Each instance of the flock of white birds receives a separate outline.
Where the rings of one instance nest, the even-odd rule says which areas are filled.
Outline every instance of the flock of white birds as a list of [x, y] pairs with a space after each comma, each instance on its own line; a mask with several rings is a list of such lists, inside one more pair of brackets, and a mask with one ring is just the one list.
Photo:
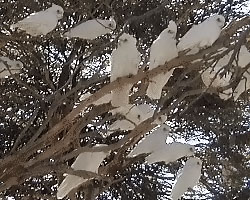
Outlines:
[[[170, 129], [165, 123], [167, 117], [163, 115], [154, 121], [154, 124], [159, 125], [158, 129], [147, 135], [134, 147], [128, 155], [128, 157], [132, 157], [142, 154], [146, 154], [145, 162], [149, 164], [160, 162], [164, 162], [167, 164], [183, 157], [189, 157], [183, 168], [177, 177], [171, 193], [172, 200], [176, 200], [182, 196], [188, 189], [194, 187], [198, 182], [201, 175], [202, 161], [198, 158], [194, 157], [195, 147], [191, 145], [175, 142], [166, 145], [166, 139], [169, 135]], [[150, 49], [150, 59], [149, 70], [153, 69], [177, 57], [179, 51], [187, 51], [187, 54], [195, 54], [201, 49], [211, 46], [218, 38], [224, 25], [225, 21], [223, 16], [215, 14], [201, 23], [192, 27], [180, 40], [178, 44], [176, 40], [177, 26], [174, 21], [170, 21], [168, 27], [160, 33], [158, 37], [153, 43]], [[97, 105], [110, 102], [116, 109], [112, 110], [112, 115], [122, 115], [125, 119], [117, 119], [110, 127], [107, 136], [118, 130], [133, 130], [137, 125], [150, 118], [154, 115], [154, 111], [148, 104], [134, 105], [129, 104], [129, 97], [132, 84], [126, 84], [119, 87], [92, 104]], [[131, 35], [124, 33], [119, 37], [117, 48], [112, 52], [111, 59], [111, 82], [120, 77], [136, 75], [141, 61], [141, 55], [136, 46], [137, 40]], [[24, 31], [33, 36], [46, 35], [55, 29], [59, 20], [63, 17], [64, 9], [59, 6], [54, 4], [46, 10], [35, 13], [11, 26]], [[82, 23], [69, 30], [63, 35], [69, 38], [76, 37], [91, 40], [102, 35], [111, 33], [116, 27], [116, 21], [111, 17], [109, 20], [93, 19]], [[229, 63], [233, 51], [231, 51], [219, 60], [213, 68], [209, 68], [201, 73], [201, 77], [206, 87], [215, 87], [215, 88], [227, 86], [230, 82], [232, 74], [230, 71], [222, 77], [216, 75]], [[103, 161], [109, 154], [109, 152], [84, 152], [79, 155], [71, 167], [75, 170], [84, 170], [98, 173], [98, 168]], [[172, 69], [167, 72], [162, 73], [150, 79], [146, 94], [150, 99], [160, 99], [163, 87], [168, 81], [175, 69]], [[72, 175], [67, 175], [58, 188], [57, 198], [62, 199], [72, 190], [88, 180], [78, 176]], [[220, 97], [224, 99], [229, 98], [233, 93], [235, 101], [244, 91], [250, 89], [250, 76], [248, 71], [245, 71], [237, 87], [233, 90], [229, 89], [220, 93]], [[22, 67], [21, 61], [13, 61], [6, 57], [0, 57], [0, 78], [4, 78], [12, 74], [19, 73]], [[242, 46], [238, 55], [238, 61], [234, 60], [232, 64], [237, 65], [243, 69], [250, 61], [250, 54], [245, 46]], [[92, 94], [87, 94], [81, 99], [84, 99]], [[221, 49], [221, 51], [226, 51], [226, 49]]]

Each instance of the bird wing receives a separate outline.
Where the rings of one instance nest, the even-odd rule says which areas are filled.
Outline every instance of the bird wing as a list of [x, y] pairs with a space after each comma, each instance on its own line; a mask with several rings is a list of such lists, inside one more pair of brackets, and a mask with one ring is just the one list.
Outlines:
[[70, 191], [86, 181], [88, 179], [84, 179], [84, 178], [73, 175], [67, 175], [63, 181], [60, 185], [57, 190], [57, 198], [59, 199], [63, 199]]
[[110, 20], [93, 19], [82, 23], [75, 27], [71, 29], [66, 33], [65, 32], [65, 36], [72, 37], [78, 37], [84, 39], [91, 39], [89, 40], [95, 39], [95, 38], [108, 33], [112, 31], [108, 28], [106, 27], [109, 27]]
[[144, 153], [151, 153], [155, 151], [156, 149], [160, 148], [164, 145], [166, 145], [165, 140], [166, 142], [166, 139], [167, 133], [161, 130], [155, 130], [155, 131], [148, 135], [144, 137], [130, 153], [128, 156], [130, 157], [138, 155]]
[[42, 34], [46, 34], [51, 31], [56, 27], [58, 20], [56, 16], [56, 14], [49, 12], [41, 11], [37, 13], [35, 13], [20, 21], [13, 25], [13, 27], [16, 27], [21, 29], [34, 36]]
[[169, 71], [168, 72], [159, 74], [152, 78], [150, 80], [146, 93], [149, 98], [154, 99], [160, 99], [161, 97], [162, 90], [165, 85], [168, 81], [172, 74], [174, 70], [174, 68]]
[[98, 173], [98, 169], [101, 163], [107, 155], [107, 153], [101, 152], [86, 152], [79, 154], [79, 155], [75, 161], [72, 165], [71, 167], [76, 170], [83, 170], [90, 171], [96, 173]]

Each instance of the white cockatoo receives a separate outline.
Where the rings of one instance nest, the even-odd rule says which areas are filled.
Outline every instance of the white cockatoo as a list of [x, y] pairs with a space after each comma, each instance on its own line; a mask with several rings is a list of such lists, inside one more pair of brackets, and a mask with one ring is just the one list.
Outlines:
[[239, 51], [238, 56], [236, 54], [235, 58], [236, 57], [233, 63], [235, 66], [239, 66], [239, 67], [243, 68], [250, 63], [250, 53], [246, 47], [245, 45], [242, 45]]
[[[75, 161], [72, 165], [71, 167], [75, 170], [84, 170], [96, 173], [98, 173], [98, 169], [100, 165], [104, 159], [109, 153], [110, 152], [86, 152], [79, 154]], [[81, 177], [73, 175], [66, 175], [65, 179], [62, 182], [58, 188], [57, 194], [57, 198], [59, 199], [63, 199], [71, 190], [77, 187], [85, 182], [90, 179], [85, 179]], [[103, 146], [107, 146], [108, 145], [101, 144], [99, 145], [95, 145], [99, 147]]]
[[245, 71], [242, 78], [235, 89], [233, 95], [235, 101], [237, 100], [242, 93], [250, 89], [250, 70], [246, 71]]
[[187, 160], [181, 172], [177, 178], [176, 182], [171, 192], [171, 196], [172, 200], [178, 200], [189, 188], [193, 188], [194, 186], [198, 184], [201, 174], [202, 165], [202, 161], [198, 158], [195, 157], [191, 157], [191, 158]]
[[25, 31], [32, 36], [45, 35], [47, 34], [56, 28], [58, 22], [63, 16], [64, 11], [62, 7], [54, 4], [49, 8], [43, 11], [38, 12], [30, 15], [26, 18], [12, 25], [13, 28], [17, 28]]
[[167, 164], [171, 162], [173, 162], [185, 156], [190, 156], [194, 155], [195, 151], [195, 147], [193, 145], [180, 143], [178, 142], [173, 142], [173, 143], [162, 145], [158, 145], [158, 149], [156, 150], [148, 156], [146, 157], [145, 161], [149, 164], [155, 163], [158, 162], [165, 162], [165, 164]]
[[202, 80], [206, 87], [210, 87], [209, 86], [217, 88], [218, 87], [223, 87], [228, 85], [232, 75], [233, 74], [229, 73], [222, 77], [220, 75], [223, 71], [223, 67], [224, 67], [228, 64], [230, 57], [231, 56], [226, 55], [218, 61], [218, 62], [214, 68], [208, 68], [203, 72], [202, 72], [201, 76]]
[[[174, 21], [170, 21], [168, 26], [169, 27], [162, 31], [158, 37], [153, 43], [150, 49], [150, 59], [149, 70], [151, 70], [155, 68], [160, 65], [162, 65], [174, 58], [178, 56], [178, 51], [176, 45], [176, 39], [175, 39], [177, 31], [177, 26], [175, 22]], [[146, 94], [152, 99], [160, 99], [161, 95], [162, 89], [164, 86], [168, 81], [172, 74], [174, 70], [175, 69], [172, 69], [167, 72], [159, 74], [156, 76], [150, 79]]]
[[92, 19], [82, 23], [73, 28], [72, 28], [67, 32], [63, 35], [66, 37], [73, 38], [73, 37], [77, 37], [83, 39], [92, 40], [98, 37], [109, 33], [114, 30], [115, 30], [116, 26], [116, 22], [115, 22], [114, 18], [111, 17], [109, 20], [97, 19]]
[[220, 35], [223, 26], [224, 26], [225, 22], [225, 18], [221, 15], [215, 14], [207, 19], [201, 23], [197, 25], [195, 25], [181, 38], [179, 43], [177, 46], [178, 50], [181, 51], [189, 49], [190, 50], [189, 54], [193, 54], [197, 53], [200, 49], [208, 47], [213, 45], [213, 43], [217, 40]]
[[[211, 86], [216, 88], [220, 87], [224, 87], [230, 84], [231, 76], [232, 78], [232, 74], [233, 73], [229, 72], [222, 77], [221, 78], [220, 74], [223, 70], [222, 68], [227, 66], [230, 60], [233, 53], [233, 50], [232, 50], [218, 61], [214, 68], [209, 68], [202, 73], [201, 76], [203, 82], [208, 88], [211, 83]], [[249, 62], [250, 64], [250, 53], [247, 49], [245, 45], [242, 45], [239, 51], [238, 56], [236, 55], [233, 61], [233, 65], [235, 66], [239, 66], [240, 68], [244, 68]], [[249, 84], [245, 84], [247, 79], [247, 78], [241, 80], [238, 86], [235, 90], [234, 100], [235, 99], [236, 100], [239, 96], [241, 93], [245, 91]], [[225, 100], [229, 98], [232, 94], [233, 93], [232, 88], [230, 88], [226, 90], [219, 94], [220, 98], [224, 99]], [[245, 77], [247, 77], [247, 72], [242, 76], [246, 75]], [[226, 49], [221, 49], [224, 50]]]
[[133, 157], [143, 153], [152, 153], [156, 151], [160, 146], [162, 146], [166, 145], [166, 141], [167, 137], [168, 136], [170, 131], [170, 127], [167, 125], [164, 124], [159, 127], [159, 128], [155, 130], [151, 133], [150, 134], [145, 136], [136, 146], [128, 155], [128, 157]]
[[[232, 73], [230, 72], [221, 77], [220, 75], [223, 71], [223, 67], [225, 67], [229, 63], [232, 53], [233, 52], [229, 52], [229, 53], [222, 57], [216, 64], [213, 68], [207, 68], [201, 75], [202, 80], [206, 87], [212, 87], [217, 88], [224, 87], [230, 84], [231, 76], [232, 78]], [[232, 96], [232, 88], [228, 88], [230, 89], [224, 90], [225, 91], [219, 93], [220, 98], [226, 100]]]
[[[0, 78], [4, 78], [11, 75], [10, 72], [9, 72], [10, 69], [11, 73], [14, 73], [12, 74], [20, 73], [21, 69], [23, 66], [22, 62], [13, 60], [10, 60], [8, 57], [0, 56]], [[8, 68], [6, 67], [8, 66], [9, 67], [9, 71]], [[6, 63], [7, 65], [7, 66], [6, 66]]]
[[118, 114], [124, 115], [123, 116], [127, 119], [117, 120], [110, 126], [109, 131], [113, 132], [115, 130], [132, 130], [138, 125], [149, 118], [153, 116], [154, 112], [154, 111], [148, 104], [144, 104], [136, 105], [128, 104], [128, 105], [114, 109], [112, 112], [113, 115]]
[[[229, 72], [225, 75], [221, 77], [220, 74], [222, 72], [221, 68], [226, 65], [217, 65], [219, 64], [223, 63], [219, 61], [218, 64], [213, 68], [209, 68], [204, 71], [201, 75], [202, 80], [206, 87], [213, 87], [215, 88], [224, 87], [230, 84], [230, 82], [232, 74], [233, 73]], [[230, 89], [224, 90], [225, 91], [219, 93], [220, 98], [226, 100], [232, 96], [232, 88], [228, 88]]]
[[[111, 79], [110, 77], [111, 82], [116, 80], [117, 78], [126, 76], [131, 75], [136, 75], [138, 70], [138, 64], [139, 66], [141, 60], [140, 53], [137, 49], [136, 44], [136, 38], [135, 38], [131, 35], [124, 33], [119, 37], [118, 43], [118, 47], [112, 52], [111, 61]], [[128, 104], [129, 102], [129, 93], [132, 86], [132, 84], [124, 84], [126, 85], [121, 85], [116, 88], [112, 91], [112, 97], [111, 104], [115, 107], [123, 106]]]
[[[246, 47], [245, 45], [242, 45], [238, 53], [235, 57], [233, 61], [233, 65], [241, 68], [245, 68], [250, 62], [250, 53]], [[249, 70], [245, 72], [244, 72], [243, 76], [239, 83], [233, 92], [234, 100], [237, 100], [241, 94], [249, 89], [250, 89], [250, 72]], [[233, 50], [228, 53], [228, 55], [231, 57], [233, 53]], [[229, 63], [229, 60], [228, 61]]]

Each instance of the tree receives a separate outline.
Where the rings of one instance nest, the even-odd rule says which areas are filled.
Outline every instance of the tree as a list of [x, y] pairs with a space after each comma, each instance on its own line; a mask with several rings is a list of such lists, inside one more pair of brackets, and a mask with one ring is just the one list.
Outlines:
[[[245, 45], [249, 49], [249, 28], [250, 20], [247, 0], [189, 1], [134, 0], [78, 1], [69, 0], [65, 1], [13, 1], [2, 1], [0, 8], [1, 23], [0, 32], [0, 55], [23, 62], [22, 72], [2, 79], [0, 86], [1, 90], [0, 113], [1, 118], [0, 135], [1, 141], [0, 159], [0, 193], [2, 198], [12, 197], [16, 199], [56, 199], [57, 187], [63, 179], [63, 174], [67, 173], [85, 177], [94, 177], [69, 194], [70, 199], [146, 199], [167, 199], [171, 190], [171, 184], [183, 162], [184, 158], [167, 165], [160, 163], [149, 165], [143, 164], [145, 154], [134, 158], [126, 158], [127, 153], [145, 134], [155, 127], [152, 123], [154, 119], [162, 114], [166, 115], [172, 131], [171, 137], [176, 140], [181, 138], [187, 141], [195, 141], [197, 150], [196, 155], [203, 160], [203, 168], [199, 188], [185, 194], [185, 198], [224, 199], [249, 199], [249, 140], [249, 91], [244, 92], [236, 102], [233, 97], [226, 100], [219, 98], [218, 93], [230, 88], [236, 88], [242, 76], [249, 69], [250, 63], [242, 69], [237, 66], [238, 54], [241, 46]], [[189, 55], [185, 52], [179, 52], [179, 56], [164, 65], [152, 70], [147, 71], [148, 51], [152, 43], [172, 19], [178, 26], [177, 41], [194, 25], [201, 22], [214, 13], [225, 15], [226, 23], [219, 38], [211, 47], [203, 49], [193, 55]], [[110, 103], [94, 106], [94, 102], [116, 88], [127, 83], [134, 84], [130, 100], [132, 104], [150, 104], [155, 107], [155, 115], [138, 125], [131, 131], [116, 131], [106, 138], [106, 134], [111, 123], [121, 116], [111, 114], [112, 107]], [[116, 48], [118, 38], [124, 31], [135, 36], [138, 42], [137, 46], [142, 56], [142, 64], [137, 75], [121, 78], [110, 83], [110, 57], [112, 50]], [[10, 26], [30, 14], [50, 7], [52, 2], [64, 8], [64, 16], [59, 22], [55, 30], [44, 36], [33, 37], [26, 33], [12, 30]], [[113, 16], [117, 24], [116, 28], [112, 33], [90, 40], [63, 37], [63, 33], [83, 21], [96, 18], [107, 19]], [[200, 73], [225, 56], [225, 51], [218, 51], [224, 47], [227, 53], [233, 49], [231, 60], [216, 76], [220, 76], [231, 70], [234, 76], [229, 85], [223, 88], [204, 87]], [[99, 169], [99, 175], [82, 171], [74, 171], [69, 167], [80, 152], [103, 151], [112, 151]], [[181, 65], [185, 68], [175, 69], [172, 77], [165, 86], [160, 100], [150, 100], [145, 94], [148, 78]], [[108, 147], [92, 147], [93, 144], [108, 144]], [[83, 94], [92, 94], [87, 98], [81, 101]]]

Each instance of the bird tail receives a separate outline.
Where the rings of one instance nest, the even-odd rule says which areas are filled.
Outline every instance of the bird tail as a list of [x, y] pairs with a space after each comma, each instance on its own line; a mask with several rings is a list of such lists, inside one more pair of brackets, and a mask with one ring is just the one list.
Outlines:
[[14, 29], [18, 28], [18, 23], [14, 24], [13, 24], [9, 27], [14, 30]]
[[121, 87], [117, 88], [112, 91], [112, 97], [111, 102], [112, 106], [117, 107], [124, 106], [129, 104], [129, 93], [132, 85], [130, 84], [126, 84], [128, 85], [125, 85]]
[[156, 78], [153, 78], [151, 79], [146, 92], [147, 96], [151, 99], [160, 99], [161, 97], [162, 89], [157, 83], [157, 82]]
[[69, 38], [70, 36], [70, 32], [69, 31], [65, 33], [64, 32], [63, 36]]
[[67, 175], [65, 179], [63, 181], [58, 188], [57, 195], [57, 199], [63, 199], [70, 191], [86, 181], [87, 180], [80, 177], [73, 175]]
[[159, 74], [151, 79], [151, 80], [148, 86], [147, 91], [146, 93], [149, 98], [154, 99], [160, 99], [161, 97], [162, 90], [165, 85], [168, 81], [172, 74], [174, 70], [174, 68], [169, 71], [164, 73]]

